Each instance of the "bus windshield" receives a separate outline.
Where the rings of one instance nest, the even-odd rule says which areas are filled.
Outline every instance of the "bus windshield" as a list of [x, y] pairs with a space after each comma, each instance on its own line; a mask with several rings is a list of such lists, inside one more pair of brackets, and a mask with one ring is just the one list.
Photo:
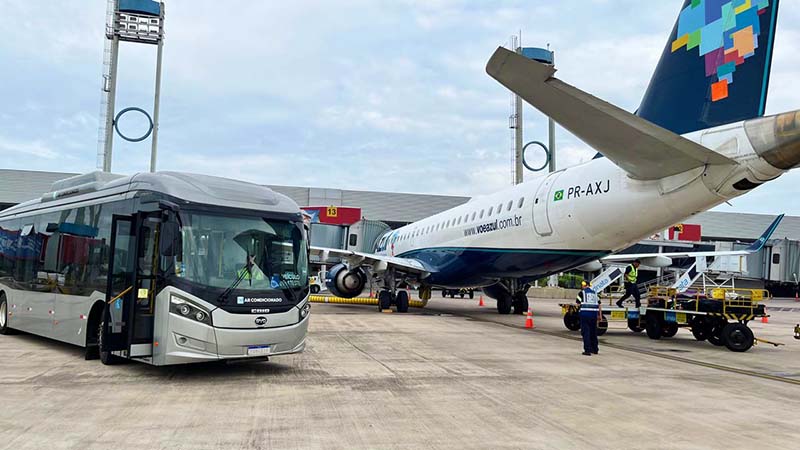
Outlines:
[[178, 277], [199, 285], [225, 289], [236, 283], [236, 290], [251, 290], [294, 289], [307, 287], [308, 281], [307, 243], [302, 223], [268, 219], [255, 216], [243, 216], [237, 217], [189, 212], [181, 212], [182, 253], [176, 271]]

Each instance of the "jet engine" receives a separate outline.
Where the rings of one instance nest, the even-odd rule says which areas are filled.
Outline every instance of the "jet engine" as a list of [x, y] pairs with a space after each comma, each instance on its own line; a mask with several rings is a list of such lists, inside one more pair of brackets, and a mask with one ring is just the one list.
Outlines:
[[664, 256], [655, 256], [651, 257], [641, 258], [641, 263], [647, 266], [652, 267], [666, 267], [671, 266], [673, 262], [671, 258]]
[[349, 269], [343, 264], [338, 264], [327, 271], [326, 284], [331, 293], [338, 297], [347, 298], [351, 298], [356, 297], [362, 293], [367, 281], [367, 276], [364, 270], [360, 267]]

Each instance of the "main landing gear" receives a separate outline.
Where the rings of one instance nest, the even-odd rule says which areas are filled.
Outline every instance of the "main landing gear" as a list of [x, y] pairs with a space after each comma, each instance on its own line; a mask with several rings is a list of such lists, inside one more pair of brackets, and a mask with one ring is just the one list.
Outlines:
[[394, 273], [387, 272], [385, 283], [390, 288], [379, 291], [378, 296], [378, 305], [379, 311], [390, 310], [392, 305], [395, 305], [398, 313], [407, 313], [409, 306], [409, 295], [407, 290], [398, 290], [396, 285]]
[[529, 303], [527, 297], [527, 292], [530, 285], [519, 285], [516, 280], [507, 280], [484, 289], [486, 293], [497, 300], [497, 307], [498, 313], [504, 315], [511, 314], [513, 308], [513, 314], [522, 315], [526, 313], [529, 307]]

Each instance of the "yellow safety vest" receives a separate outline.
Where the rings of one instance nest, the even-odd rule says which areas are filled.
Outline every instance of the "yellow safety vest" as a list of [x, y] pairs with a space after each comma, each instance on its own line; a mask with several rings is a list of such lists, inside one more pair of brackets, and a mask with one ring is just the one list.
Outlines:
[[632, 264], [629, 266], [631, 270], [630, 271], [626, 276], [626, 280], [631, 283], [636, 283], [637, 281], [638, 275], [638, 271], [636, 267]]

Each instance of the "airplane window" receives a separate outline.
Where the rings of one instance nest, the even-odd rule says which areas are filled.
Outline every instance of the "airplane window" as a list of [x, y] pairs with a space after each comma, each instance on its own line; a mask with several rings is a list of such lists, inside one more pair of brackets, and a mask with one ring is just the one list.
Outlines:
[[507, 207], [507, 211], [511, 211], [513, 204], [513, 200], [511, 201], [509, 201]]
[[484, 211], [483, 208], [480, 212], [479, 218], [481, 218], [481, 220], [484, 216]]
[[459, 216], [457, 221], [457, 225], [460, 225], [461, 224], [462, 218]]
[[446, 223], [446, 227], [449, 228], [450, 226], [450, 221], [449, 219]]
[[503, 206], [501, 202], [499, 205], [498, 203], [497, 212], [498, 214], [502, 212], [502, 208]]
[[524, 197], [519, 199], [518, 208], [521, 208], [523, 205], [524, 201]]
[[471, 220], [474, 221], [476, 217], [476, 212], [473, 212]]
[[494, 208], [495, 207], [490, 207], [489, 211], [488, 212], [487, 217], [492, 215]]

